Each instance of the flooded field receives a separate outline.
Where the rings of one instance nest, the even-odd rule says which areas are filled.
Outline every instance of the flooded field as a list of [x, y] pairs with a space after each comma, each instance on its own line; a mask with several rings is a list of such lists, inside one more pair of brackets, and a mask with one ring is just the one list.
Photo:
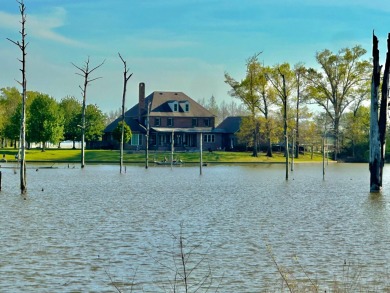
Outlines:
[[369, 195], [369, 164], [332, 164], [327, 167], [325, 181], [322, 177], [322, 164], [296, 164], [289, 181], [285, 181], [284, 165], [225, 165], [204, 167], [200, 176], [198, 167], [151, 167], [147, 170], [140, 166], [126, 166], [126, 174], [119, 174], [119, 166], [107, 165], [88, 165], [83, 170], [77, 165], [55, 165], [56, 169], [40, 169], [33, 165], [27, 172], [28, 199], [23, 201], [19, 191], [19, 173], [10, 168], [2, 168], [2, 189], [0, 193], [0, 292], [117, 292], [116, 285], [123, 292], [171, 292], [176, 278], [178, 287], [183, 288], [180, 279], [184, 274], [181, 256], [185, 255], [188, 280], [192, 292], [204, 280], [201, 292], [209, 286], [214, 293], [217, 287], [219, 292], [263, 292], [272, 288], [280, 290], [281, 276], [274, 261], [296, 281], [306, 283], [309, 277], [319, 285], [322, 291], [330, 289], [336, 280], [342, 281], [358, 272], [360, 277], [355, 283], [380, 292], [388, 288], [390, 261], [390, 168], [385, 167], [384, 192], [380, 195]]

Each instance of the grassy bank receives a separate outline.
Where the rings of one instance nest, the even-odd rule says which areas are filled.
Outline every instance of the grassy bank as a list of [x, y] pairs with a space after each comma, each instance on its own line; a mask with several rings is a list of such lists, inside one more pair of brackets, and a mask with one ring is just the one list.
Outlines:
[[[212, 163], [281, 163], [285, 162], [284, 154], [275, 152], [272, 158], [266, 157], [264, 153], [259, 153], [259, 157], [252, 157], [250, 152], [234, 152], [217, 151], [213, 152], [203, 152], [203, 162]], [[60, 162], [69, 163], [80, 162], [81, 158], [81, 151], [78, 149], [48, 149], [43, 152], [39, 149], [26, 150], [26, 158], [27, 162]], [[85, 150], [85, 159], [87, 163], [115, 163], [119, 162], [120, 154], [119, 150]], [[124, 151], [124, 163], [145, 163], [145, 151]], [[199, 162], [199, 152], [179, 152], [174, 154], [174, 158], [180, 159], [185, 163], [195, 163]], [[310, 153], [302, 155], [301, 153], [298, 159], [294, 159], [295, 163], [306, 162], [322, 162], [322, 154], [316, 153], [312, 158]], [[171, 157], [171, 152], [161, 152], [149, 151], [149, 161], [161, 161], [166, 157], [169, 161]], [[5, 148], [0, 150], [0, 160], [4, 154], [8, 162], [13, 162], [17, 153], [17, 149]]]

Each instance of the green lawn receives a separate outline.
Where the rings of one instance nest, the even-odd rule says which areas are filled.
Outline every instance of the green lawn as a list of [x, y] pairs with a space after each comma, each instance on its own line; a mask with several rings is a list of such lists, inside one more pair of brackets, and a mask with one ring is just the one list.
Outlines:
[[[285, 158], [282, 153], [275, 152], [272, 158], [266, 157], [264, 153], [259, 153], [259, 157], [252, 157], [250, 152], [233, 152], [217, 151], [209, 153], [205, 151], [203, 154], [203, 162], [214, 163], [270, 163], [285, 162]], [[26, 160], [32, 162], [79, 162], [81, 159], [81, 152], [79, 149], [75, 150], [71, 149], [48, 149], [43, 152], [39, 149], [26, 150]], [[106, 163], [114, 163], [119, 162], [120, 153], [119, 150], [85, 150], [85, 158], [86, 162]], [[124, 153], [124, 163], [141, 163], [145, 162], [145, 151], [126, 151]], [[185, 163], [194, 163], [199, 162], [199, 152], [180, 152], [174, 154], [174, 158], [180, 159]], [[322, 155], [316, 152], [312, 159], [310, 152], [304, 155], [300, 154], [299, 158], [294, 160], [296, 162], [322, 162]], [[152, 162], [155, 160], [160, 161], [165, 157], [170, 160], [171, 152], [161, 152], [149, 151], [149, 161]], [[4, 148], [0, 150], [0, 160], [4, 153], [7, 161], [15, 161], [15, 154], [17, 154], [17, 149]]]

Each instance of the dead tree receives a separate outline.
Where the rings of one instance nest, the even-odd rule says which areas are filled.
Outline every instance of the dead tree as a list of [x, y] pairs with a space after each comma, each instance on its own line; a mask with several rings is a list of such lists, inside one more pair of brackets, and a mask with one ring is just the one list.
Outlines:
[[17, 81], [22, 87], [22, 107], [21, 114], [20, 137], [20, 155], [18, 158], [20, 162], [20, 182], [21, 194], [24, 195], [27, 193], [26, 168], [25, 155], [25, 147], [26, 125], [26, 100], [27, 96], [26, 65], [26, 48], [28, 44], [25, 40], [27, 35], [25, 31], [26, 16], [25, 11], [25, 6], [22, 0], [16, 2], [19, 3], [19, 8], [21, 16], [21, 32], [20, 30], [21, 38], [21, 42], [12, 40], [8, 38], [7, 39], [11, 42], [18, 46], [22, 53], [22, 59], [17, 59], [21, 62], [22, 66], [20, 70], [22, 73], [22, 82]]
[[[390, 34], [388, 35], [387, 44], [387, 51], [386, 60], [382, 82], [381, 90], [380, 89], [381, 81], [381, 73], [382, 67], [379, 63], [379, 56], [378, 41], [377, 37], [373, 33], [373, 70], [371, 86], [371, 98], [370, 121], [370, 157], [369, 161], [370, 179], [370, 192], [378, 192], [382, 189], [383, 168], [385, 160], [385, 146], [386, 140], [385, 138], [386, 132], [388, 105], [389, 75], [390, 61]], [[379, 104], [379, 98], [380, 90], [381, 94], [380, 107]]]
[[90, 66], [89, 61], [90, 63], [89, 56], [83, 67], [79, 67], [72, 63], [72, 65], [78, 69], [81, 73], [75, 73], [78, 75], [82, 76], [84, 79], [84, 83], [83, 87], [79, 86], [80, 89], [83, 97], [82, 112], [82, 125], [80, 126], [82, 130], [81, 154], [81, 168], [85, 168], [85, 132], [86, 124], [85, 122], [86, 110], [87, 85], [91, 82], [101, 78], [101, 77], [90, 79], [89, 75], [104, 64], [105, 60], [97, 66], [90, 69]]
[[120, 151], [120, 173], [122, 173], [123, 160], [124, 142], [124, 132], [125, 114], [125, 100], [126, 96], [127, 84], [128, 80], [132, 77], [132, 72], [130, 75], [128, 74], [129, 70], [127, 67], [127, 63], [126, 62], [119, 53], [118, 54], [124, 65], [124, 82], [123, 87], [122, 106], [122, 121], [121, 132]]

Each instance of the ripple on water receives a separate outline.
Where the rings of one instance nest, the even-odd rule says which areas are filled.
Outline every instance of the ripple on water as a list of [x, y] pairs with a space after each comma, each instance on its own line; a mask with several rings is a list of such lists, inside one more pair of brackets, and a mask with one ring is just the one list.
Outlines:
[[127, 167], [126, 174], [120, 174], [117, 166], [87, 166], [84, 170], [61, 167], [57, 169], [42, 169], [37, 172], [28, 170], [28, 200], [22, 200], [17, 189], [19, 176], [10, 169], [4, 169], [0, 205], [1, 237], [0, 292], [70, 292], [74, 291], [93, 292], [113, 292], [112, 280], [126, 292], [135, 281], [134, 291], [152, 292], [161, 291], [161, 287], [174, 278], [175, 257], [180, 256], [177, 238], [182, 235], [189, 258], [189, 266], [202, 259], [202, 263], [193, 273], [194, 279], [204, 277], [211, 270], [216, 287], [220, 282], [221, 292], [258, 292], [279, 283], [280, 277], [270, 255], [282, 266], [293, 272], [296, 278], [305, 279], [301, 267], [325, 288], [331, 284], [336, 276], [341, 276], [346, 267], [361, 271], [367, 283], [380, 288], [387, 285], [390, 255], [389, 211], [390, 179], [385, 177], [383, 196], [369, 196], [368, 170], [366, 165], [335, 164], [327, 166], [326, 179], [322, 179], [322, 165], [297, 165], [288, 182], [284, 181], [284, 165], [226, 166], [211, 166], [204, 169], [201, 177], [197, 167], [157, 168]]

